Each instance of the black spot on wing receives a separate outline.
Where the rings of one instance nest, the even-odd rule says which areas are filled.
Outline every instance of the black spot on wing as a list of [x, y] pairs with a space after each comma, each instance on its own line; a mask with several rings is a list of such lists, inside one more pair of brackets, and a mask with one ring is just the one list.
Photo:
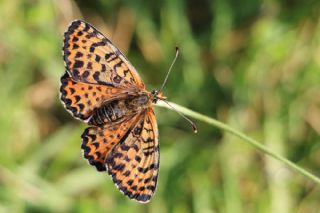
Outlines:
[[84, 63], [84, 62], [79, 60], [75, 60], [74, 66], [73, 67], [74, 69], [81, 68], [83, 67]]

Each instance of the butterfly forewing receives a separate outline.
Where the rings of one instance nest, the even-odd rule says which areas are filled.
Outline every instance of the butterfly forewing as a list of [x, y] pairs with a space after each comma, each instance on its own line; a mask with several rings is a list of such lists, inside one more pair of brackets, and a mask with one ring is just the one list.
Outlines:
[[106, 158], [106, 165], [108, 172], [112, 177], [114, 182], [122, 192], [130, 198], [142, 202], [148, 202], [151, 198], [156, 188], [159, 164], [159, 148], [157, 126], [154, 113], [152, 108], [145, 113], [132, 129], [130, 133], [123, 140], [121, 144], [120, 142]]
[[109, 39], [108, 39], [92, 26], [84, 21], [77, 20], [77, 21], [72, 22], [68, 29], [65, 33], [65, 37], [63, 49], [64, 58], [67, 70], [71, 77], [76, 81], [85, 83], [102, 84], [126, 87], [137, 87], [143, 89], [144, 85], [136, 70], [125, 57], [118, 48], [113, 45]]

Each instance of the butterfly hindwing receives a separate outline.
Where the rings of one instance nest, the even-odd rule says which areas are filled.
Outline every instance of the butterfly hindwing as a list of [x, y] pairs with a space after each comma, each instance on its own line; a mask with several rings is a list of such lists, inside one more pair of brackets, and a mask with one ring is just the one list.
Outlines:
[[80, 20], [77, 20], [72, 22], [68, 29], [64, 35], [64, 42], [63, 51], [66, 68], [71, 77], [76, 81], [87, 83], [110, 85], [127, 88], [130, 87], [135, 87], [143, 89], [144, 85], [140, 77], [135, 69], [125, 57], [118, 48], [114, 46], [110, 40], [88, 23]]
[[117, 145], [120, 141], [128, 132], [130, 128], [134, 125], [136, 120], [137, 120], [137, 116], [126, 120], [118, 124], [108, 125], [107, 124], [102, 127], [90, 127], [86, 128], [82, 135], [82, 143], [81, 147], [83, 151], [84, 158], [88, 160], [91, 165], [95, 166], [98, 171], [106, 171], [105, 164], [105, 159], [108, 154], [112, 151], [113, 147]]
[[67, 110], [75, 117], [81, 120], [85, 120], [89, 118], [92, 114], [93, 110], [100, 107], [105, 101], [105, 100], [117, 97], [122, 91], [122, 89], [104, 85], [88, 84], [83, 83], [74, 81], [66, 72], [60, 79], [61, 83], [60, 92], [60, 98], [64, 105]]
[[158, 131], [154, 113], [151, 108], [140, 117], [140, 119], [126, 136], [126, 138], [121, 139], [121, 143], [114, 147], [112, 152], [108, 154], [105, 160], [108, 173], [111, 175], [113, 180], [120, 190], [127, 196], [140, 202], [148, 202], [151, 198], [155, 191], [157, 182], [159, 165], [159, 154]]

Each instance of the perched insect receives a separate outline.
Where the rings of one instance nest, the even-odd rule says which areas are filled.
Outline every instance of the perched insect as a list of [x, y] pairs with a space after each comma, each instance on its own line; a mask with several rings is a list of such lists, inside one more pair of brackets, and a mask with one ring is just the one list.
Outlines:
[[148, 202], [156, 190], [159, 168], [159, 145], [157, 124], [152, 104], [166, 99], [162, 94], [163, 85], [158, 93], [157, 89], [151, 92], [147, 91], [143, 82], [135, 69], [117, 47], [101, 33], [88, 23], [80, 20], [74, 20], [64, 34], [64, 43], [63, 50], [66, 72], [61, 78], [60, 98], [67, 110], [76, 118], [90, 125], [82, 134], [82, 148], [84, 157], [99, 171], [107, 171], [121, 192], [130, 198], [142, 202]]

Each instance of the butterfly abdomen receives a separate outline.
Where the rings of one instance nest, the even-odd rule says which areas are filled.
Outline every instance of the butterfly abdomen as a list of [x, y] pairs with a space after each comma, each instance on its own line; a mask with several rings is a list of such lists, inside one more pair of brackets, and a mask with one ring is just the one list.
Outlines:
[[94, 110], [93, 114], [90, 118], [88, 123], [91, 125], [98, 126], [102, 125], [106, 123], [112, 123], [120, 121], [125, 117], [136, 114], [147, 108], [149, 105], [150, 100], [148, 95], [144, 94], [143, 95], [133, 96], [129, 96], [129, 97], [125, 99], [115, 100], [108, 102], [95, 110]]

